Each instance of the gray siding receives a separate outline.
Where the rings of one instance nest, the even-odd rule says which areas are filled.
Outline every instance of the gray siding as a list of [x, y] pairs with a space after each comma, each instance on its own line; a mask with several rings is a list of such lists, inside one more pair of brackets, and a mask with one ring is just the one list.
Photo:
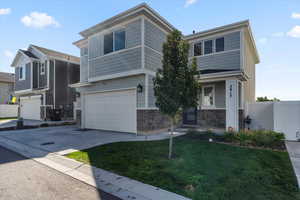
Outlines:
[[139, 20], [132, 22], [125, 26], [126, 42], [126, 48], [131, 48], [136, 46], [141, 45], [141, 21], [139, 18]]
[[[216, 36], [209, 38], [204, 39], [206, 40], [197, 39], [197, 41], [194, 41], [190, 42], [190, 46], [189, 57], [193, 56], [193, 49], [194, 43], [201, 41], [203, 42], [207, 40], [213, 40], [213, 42], [215, 46], [215, 42], [214, 40], [221, 37], [224, 37], [224, 52], [218, 52], [217, 54], [198, 56], [197, 59], [197, 63], [199, 68], [212, 69], [239, 69], [241, 68], [240, 57], [240, 31], [235, 32], [222, 35], [217, 37]], [[215, 48], [214, 46], [214, 50], [215, 52]]]
[[158, 70], [156, 69], [162, 68], [162, 55], [157, 52], [154, 51], [148, 48], [145, 48], [145, 68], [148, 69], [149, 69], [156, 72]]
[[15, 68], [15, 90], [17, 91], [22, 90], [31, 89], [31, 64], [29, 63], [27, 64], [26, 65], [25, 80], [19, 80], [19, 72], [18, 68]]
[[166, 41], [167, 35], [157, 27], [147, 20], [145, 20], [145, 45], [149, 47], [158, 51], [162, 52], [162, 47], [164, 42]]
[[155, 103], [156, 99], [155, 95], [154, 94], [154, 87], [153, 80], [154, 76], [149, 76], [148, 79], [148, 106], [151, 107], [156, 107]]
[[141, 48], [136, 48], [126, 51], [124, 51], [110, 55], [108, 55], [92, 60], [89, 61], [89, 77], [93, 78], [94, 77], [113, 74], [122, 72], [126, 72], [132, 70], [141, 68]]
[[88, 78], [88, 56], [81, 56], [80, 65], [80, 82], [87, 82]]
[[[78, 91], [81, 92], [92, 92], [96, 91], [98, 92], [116, 89], [128, 88], [137, 87], [138, 84], [141, 84], [145, 89], [145, 76], [143, 75], [137, 75], [139, 76], [134, 76], [116, 79], [99, 82], [95, 83], [91, 86], [90, 87], [86, 87], [78, 88]], [[137, 93], [137, 107], [144, 107], [145, 105], [145, 91], [144, 89], [142, 93]]]
[[238, 50], [236, 51], [224, 52], [219, 54], [203, 56], [197, 57], [197, 64], [199, 69], [205, 68], [206, 69], [240, 69], [241, 65], [240, 60], [240, 51]]

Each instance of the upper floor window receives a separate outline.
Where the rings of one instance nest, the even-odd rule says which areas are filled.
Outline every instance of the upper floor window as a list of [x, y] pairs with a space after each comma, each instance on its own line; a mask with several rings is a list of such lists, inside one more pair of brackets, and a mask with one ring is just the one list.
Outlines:
[[216, 41], [216, 52], [219, 52], [224, 51], [224, 45], [225, 47], [224, 43], [225, 45], [224, 41], [224, 37], [220, 38], [217, 38]]
[[214, 105], [214, 103], [215, 99], [214, 101], [215, 95], [214, 86], [204, 86], [202, 90], [202, 106], [207, 107], [213, 107]]
[[195, 43], [194, 46], [194, 56], [198, 56], [202, 55], [202, 42], [198, 42], [200, 43]]
[[120, 30], [104, 35], [104, 54], [107, 54], [116, 51], [120, 50], [125, 49], [125, 30]]
[[20, 68], [19, 66], [19, 80], [25, 80], [25, 73], [26, 67], [25, 66], [21, 66]]
[[208, 40], [204, 42], [204, 54], [209, 54], [213, 53], [213, 40]]
[[45, 64], [43, 63], [40, 64], [40, 75], [44, 75], [45, 73], [45, 71], [46, 61]]

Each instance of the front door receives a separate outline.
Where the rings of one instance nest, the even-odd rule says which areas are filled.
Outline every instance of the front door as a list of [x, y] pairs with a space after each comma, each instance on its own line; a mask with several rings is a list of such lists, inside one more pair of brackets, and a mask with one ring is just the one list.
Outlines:
[[190, 125], [196, 125], [197, 123], [197, 108], [191, 108], [187, 109], [185, 112], [184, 110], [183, 117], [183, 124]]

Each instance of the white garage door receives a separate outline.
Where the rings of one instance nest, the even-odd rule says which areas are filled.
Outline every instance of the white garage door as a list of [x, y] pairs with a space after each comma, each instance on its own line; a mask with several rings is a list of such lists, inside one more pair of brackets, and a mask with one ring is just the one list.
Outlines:
[[40, 120], [40, 115], [41, 97], [39, 96], [32, 96], [30, 97], [26, 97], [20, 98], [20, 116], [25, 119]]
[[85, 128], [107, 130], [125, 132], [129, 132], [136, 133], [137, 130], [136, 125], [136, 90], [132, 89], [133, 90], [128, 90], [109, 92], [97, 93], [89, 94], [85, 95], [85, 103], [84, 101], [85, 109]]

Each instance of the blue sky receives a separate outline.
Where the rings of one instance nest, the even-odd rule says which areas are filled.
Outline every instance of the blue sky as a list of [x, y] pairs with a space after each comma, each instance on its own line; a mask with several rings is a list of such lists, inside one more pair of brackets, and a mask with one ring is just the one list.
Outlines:
[[17, 50], [27, 48], [30, 43], [73, 54], [79, 56], [79, 50], [71, 43], [80, 39], [79, 32], [101, 21], [143, 2], [147, 3], [156, 10], [172, 24], [185, 34], [190, 34], [193, 30], [200, 31], [247, 19], [250, 20], [261, 60], [256, 69], [256, 96], [276, 97], [283, 100], [300, 100], [300, 18], [300, 0], [253, 0], [249, 1], [231, 0], [222, 1], [218, 0], [126, 0], [112, 0], [108, 1], [92, 0], [54, 0], [48, 1], [28, 0], [24, 1], [16, 0], [0, 1], [0, 71], [13, 72], [10, 64]]

